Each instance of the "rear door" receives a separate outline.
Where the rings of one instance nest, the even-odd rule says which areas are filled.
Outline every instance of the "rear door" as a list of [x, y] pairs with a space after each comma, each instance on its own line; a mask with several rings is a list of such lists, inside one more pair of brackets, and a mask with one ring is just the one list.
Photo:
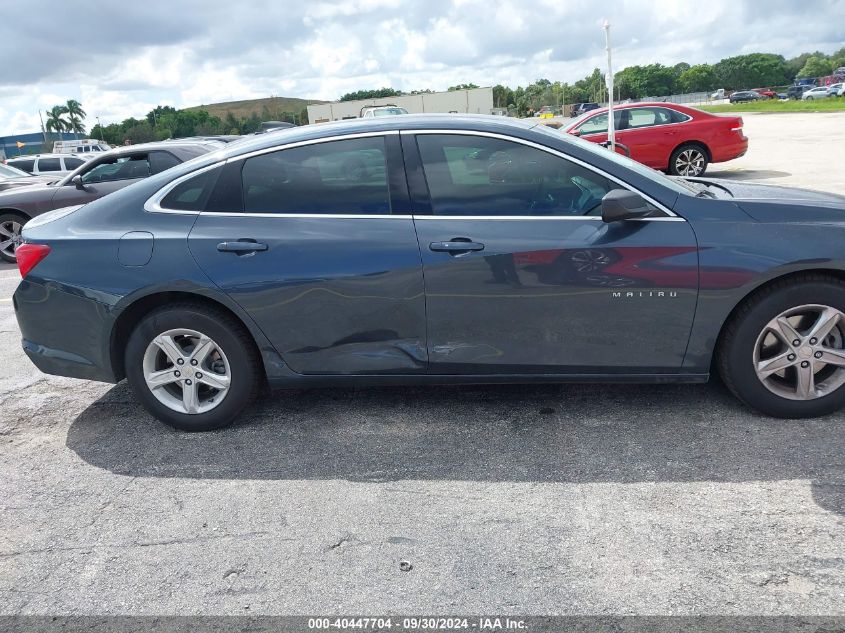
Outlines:
[[409, 204], [398, 134], [380, 133], [308, 142], [266, 151], [227, 163], [204, 178], [216, 180], [210, 191], [203, 182], [180, 184], [161, 201], [164, 207], [203, 208], [189, 236], [189, 248], [209, 278], [250, 314], [292, 370], [305, 374], [401, 374], [427, 371], [425, 308], [421, 260]]
[[669, 162], [669, 156], [679, 140], [677, 125], [673, 123], [671, 111], [665, 108], [655, 107], [634, 107], [626, 109], [625, 126], [617, 135], [617, 140], [630, 148], [632, 158], [650, 167], [661, 169], [666, 169]]

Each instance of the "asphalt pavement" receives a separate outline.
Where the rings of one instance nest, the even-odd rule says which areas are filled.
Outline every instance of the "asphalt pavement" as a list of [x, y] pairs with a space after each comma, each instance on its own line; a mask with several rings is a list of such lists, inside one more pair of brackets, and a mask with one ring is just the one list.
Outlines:
[[[784, 421], [759, 416], [735, 401], [719, 383], [693, 386], [578, 385], [343, 389], [280, 392], [255, 404], [233, 428], [206, 434], [178, 434], [147, 416], [126, 387], [44, 376], [24, 358], [10, 298], [18, 279], [14, 268], [0, 265], [0, 344], [4, 350], [0, 375], [0, 614], [86, 615], [443, 614], [465, 613], [620, 615], [845, 615], [845, 414], [807, 421]], [[760, 154], [753, 169], [790, 172]]]

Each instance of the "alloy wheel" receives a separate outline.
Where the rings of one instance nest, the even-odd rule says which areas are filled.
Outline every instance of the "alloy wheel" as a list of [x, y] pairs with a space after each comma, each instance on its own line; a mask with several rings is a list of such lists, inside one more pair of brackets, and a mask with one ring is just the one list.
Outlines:
[[699, 149], [689, 148], [679, 153], [675, 162], [676, 172], [682, 176], [697, 176], [703, 172], [706, 164], [706, 159], [703, 153]]
[[143, 376], [149, 390], [163, 404], [174, 411], [185, 414], [196, 414], [205, 413], [217, 407], [227, 395], [231, 382], [231, 372], [229, 363], [223, 351], [215, 341], [200, 332], [189, 329], [172, 329], [159, 334], [148, 344], [143, 359]]
[[845, 315], [838, 309], [823, 305], [812, 304], [795, 307], [783, 312], [767, 323], [758, 337], [754, 347], [753, 359], [756, 375], [763, 385], [771, 392], [786, 399], [803, 401], [817, 399], [835, 391], [845, 383]]
[[14, 220], [7, 220], [0, 223], [0, 252], [9, 257], [14, 259], [16, 249], [21, 242], [22, 223]]

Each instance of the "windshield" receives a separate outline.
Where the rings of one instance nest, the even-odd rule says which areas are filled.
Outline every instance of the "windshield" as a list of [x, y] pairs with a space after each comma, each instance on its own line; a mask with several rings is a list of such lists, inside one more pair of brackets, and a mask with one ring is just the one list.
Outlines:
[[389, 108], [377, 109], [373, 111], [373, 115], [378, 116], [399, 115], [408, 114], [408, 111], [403, 108], [398, 107], [394, 108]]
[[[568, 134], [568, 141], [578, 144], [580, 148], [614, 162], [654, 182], [684, 195], [696, 195], [700, 189], [689, 184], [685, 181], [672, 179], [658, 171], [645, 166], [631, 159], [591, 142]], [[562, 132], [544, 125], [538, 125], [533, 129], [545, 134], [559, 137]]]
[[0, 163], [0, 178], [6, 179], [7, 178], [13, 178], [30, 177], [30, 174], [14, 167]]

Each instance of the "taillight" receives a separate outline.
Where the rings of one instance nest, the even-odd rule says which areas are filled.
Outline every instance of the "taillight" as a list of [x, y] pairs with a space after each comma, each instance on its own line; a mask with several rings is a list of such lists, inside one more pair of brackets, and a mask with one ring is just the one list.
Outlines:
[[21, 277], [23, 278], [52, 251], [49, 245], [24, 243], [17, 247], [15, 254]]

